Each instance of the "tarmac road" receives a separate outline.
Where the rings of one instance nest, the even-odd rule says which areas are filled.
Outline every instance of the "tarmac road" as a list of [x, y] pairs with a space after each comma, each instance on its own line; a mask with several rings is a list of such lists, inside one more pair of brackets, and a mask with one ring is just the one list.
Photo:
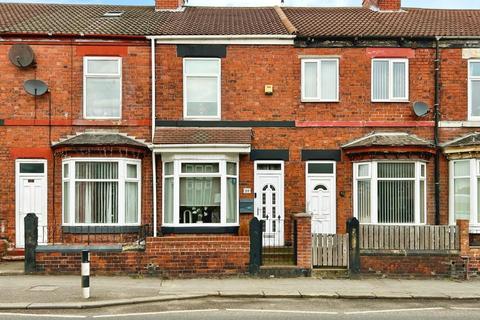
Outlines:
[[269, 299], [265, 298], [245, 299], [209, 298], [205, 299], [186, 301], [176, 301], [88, 310], [38, 310], [30, 312], [26, 310], [6, 312], [0, 312], [0, 320], [33, 319], [135, 319], [150, 320], [156, 319], [177, 320], [218, 320], [224, 319], [241, 320], [249, 319], [270, 320], [323, 319], [327, 320], [356, 319], [386, 319], [390, 320], [411, 319], [436, 319], [458, 319], [467, 320], [480, 319], [480, 306], [477, 301], [421, 300], [381, 300], [377, 299], [361, 300], [326, 299]]

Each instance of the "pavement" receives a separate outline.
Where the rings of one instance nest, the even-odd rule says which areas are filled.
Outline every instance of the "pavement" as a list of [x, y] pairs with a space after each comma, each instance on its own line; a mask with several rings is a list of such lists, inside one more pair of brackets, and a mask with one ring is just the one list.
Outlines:
[[390, 279], [330, 280], [310, 278], [274, 279], [243, 278], [164, 280], [156, 278], [110, 277], [91, 277], [91, 287], [92, 297], [86, 300], [81, 297], [80, 276], [41, 276], [18, 275], [14, 276], [0, 276], [0, 310], [17, 309], [71, 309], [94, 308], [132, 304], [212, 297], [237, 298], [297, 298], [384, 299], [427, 299], [450, 300], [480, 300], [480, 280], [463, 281], [441, 280], [410, 280]]

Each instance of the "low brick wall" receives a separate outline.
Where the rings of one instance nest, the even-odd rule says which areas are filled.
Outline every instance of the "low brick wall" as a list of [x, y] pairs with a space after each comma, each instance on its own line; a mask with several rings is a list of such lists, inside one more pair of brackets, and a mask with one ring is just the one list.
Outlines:
[[[178, 236], [147, 238], [145, 251], [107, 252], [91, 252], [91, 273], [97, 275], [106, 274], [110, 275], [117, 274], [148, 274], [169, 277], [182, 277], [215, 276], [242, 274], [247, 272], [249, 260], [249, 238], [244, 236], [224, 235], [213, 236], [193, 235]], [[37, 252], [36, 256], [37, 262], [37, 271], [44, 273], [51, 274], [66, 273], [71, 274], [80, 272], [80, 252]]]
[[361, 255], [361, 270], [362, 274], [392, 277], [438, 277], [465, 278], [465, 265], [463, 259], [456, 253], [451, 255], [365, 255]]

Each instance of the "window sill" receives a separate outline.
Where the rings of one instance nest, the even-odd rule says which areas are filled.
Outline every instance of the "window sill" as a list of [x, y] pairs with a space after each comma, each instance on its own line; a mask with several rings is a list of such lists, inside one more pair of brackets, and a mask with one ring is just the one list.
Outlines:
[[372, 100], [371, 103], [406, 103], [404, 104], [409, 103], [411, 102], [409, 100], [405, 100], [401, 99], [403, 100]]
[[134, 233], [138, 233], [141, 227], [137, 226], [97, 226], [91, 225], [93, 226], [62, 226], [63, 233], [78, 234], [115, 234]]
[[301, 102], [304, 103], [340, 103], [340, 100], [324, 100], [308, 99], [302, 99]]
[[182, 227], [175, 226], [171, 227], [161, 227], [162, 234], [237, 234], [240, 226], [214, 226], [202, 227], [194, 226]]

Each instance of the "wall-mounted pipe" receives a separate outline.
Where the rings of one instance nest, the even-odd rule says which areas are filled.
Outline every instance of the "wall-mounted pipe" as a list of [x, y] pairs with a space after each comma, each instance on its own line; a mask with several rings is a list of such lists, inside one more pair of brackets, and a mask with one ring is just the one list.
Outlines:
[[[155, 125], [156, 112], [156, 52], [155, 48], [156, 44], [156, 40], [152, 38], [151, 41], [151, 96], [152, 94], [151, 101], [151, 140], [153, 144], [155, 134], [156, 124]], [[152, 148], [152, 187], [153, 191], [152, 200], [152, 211], [153, 219], [152, 217], [153, 227], [153, 236], [157, 238], [157, 200], [156, 161], [156, 153]]]
[[441, 37], [435, 37], [435, 61], [434, 66], [435, 70], [434, 95], [434, 119], [435, 123], [434, 130], [434, 142], [436, 153], [435, 152], [434, 163], [434, 176], [435, 190], [434, 194], [435, 202], [435, 224], [440, 225], [440, 156], [441, 152], [440, 147], [439, 129], [440, 113], [440, 82], [441, 78], [440, 67], [441, 66], [440, 43]]

